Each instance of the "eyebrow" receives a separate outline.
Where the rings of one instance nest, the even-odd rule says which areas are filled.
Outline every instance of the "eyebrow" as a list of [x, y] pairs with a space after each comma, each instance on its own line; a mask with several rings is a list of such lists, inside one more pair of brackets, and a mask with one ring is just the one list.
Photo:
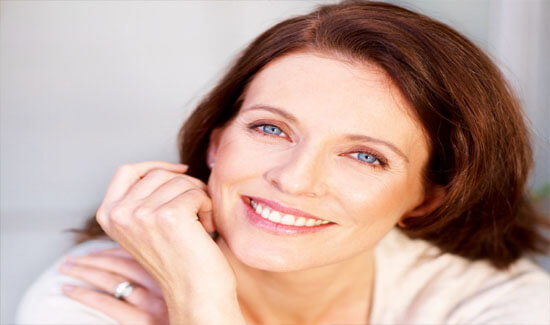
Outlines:
[[[401, 150], [391, 143], [383, 140], [364, 135], [354, 134], [347, 134], [343, 136], [345, 139], [353, 141], [363, 141], [381, 144], [387, 147], [393, 151], [398, 155], [405, 160], [406, 163], [409, 163], [409, 159]], [[260, 105], [253, 105], [249, 107], [242, 110], [242, 112], [250, 111], [255, 110], [266, 110], [271, 112], [282, 116], [288, 120], [298, 125], [299, 125], [299, 121], [295, 116], [288, 112], [279, 108], [271, 106], [258, 104]]]

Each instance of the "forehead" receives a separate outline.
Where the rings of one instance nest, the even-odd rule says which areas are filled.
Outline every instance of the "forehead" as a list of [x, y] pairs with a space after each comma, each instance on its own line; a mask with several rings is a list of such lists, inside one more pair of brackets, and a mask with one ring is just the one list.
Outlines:
[[271, 62], [256, 75], [248, 87], [242, 107], [262, 104], [281, 108], [293, 114], [310, 130], [313, 126], [325, 134], [354, 133], [377, 137], [394, 142], [402, 147], [410, 146], [410, 142], [422, 141], [422, 130], [412, 115], [412, 111], [398, 89], [382, 69], [372, 64], [356, 64], [318, 53], [306, 52], [286, 55]]

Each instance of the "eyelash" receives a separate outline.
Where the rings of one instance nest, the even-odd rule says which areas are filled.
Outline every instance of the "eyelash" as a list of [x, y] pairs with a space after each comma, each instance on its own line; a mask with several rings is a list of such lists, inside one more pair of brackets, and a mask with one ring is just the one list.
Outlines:
[[[373, 168], [386, 168], [388, 164], [386, 160], [375, 153], [371, 151], [364, 148], [353, 149], [356, 150], [361, 150], [352, 152], [352, 154], [358, 153], [359, 154], [364, 153], [372, 156], [377, 160], [378, 164], [373, 164], [362, 161], [358, 159], [353, 159], [357, 161], [361, 164], [367, 165]], [[275, 127], [283, 132], [281, 133], [287, 134], [279, 126], [269, 123], [256, 123], [248, 127], [249, 129], [254, 130], [259, 133], [263, 136], [276, 137], [280, 137], [280, 136], [267, 133], [263, 131], [257, 131], [256, 128], [264, 126], [271, 126]]]

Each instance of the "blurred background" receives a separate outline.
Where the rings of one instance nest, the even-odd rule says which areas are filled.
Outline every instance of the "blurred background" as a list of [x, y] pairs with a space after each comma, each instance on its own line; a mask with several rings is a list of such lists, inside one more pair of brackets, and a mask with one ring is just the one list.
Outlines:
[[[1, 0], [0, 5], [0, 158], [0, 213], [1, 217], [0, 262], [0, 324], [12, 323], [17, 305], [25, 290], [40, 273], [72, 245], [73, 236], [62, 229], [82, 226], [84, 220], [96, 212], [116, 167], [122, 164], [151, 160], [177, 161], [176, 134], [189, 111], [220, 77], [234, 57], [256, 36], [272, 25], [291, 16], [308, 12], [318, 5], [337, 1], [20, 1]], [[389, 1], [426, 14], [442, 21], [459, 30], [491, 55], [515, 88], [525, 107], [535, 142], [536, 167], [530, 181], [532, 191], [543, 210], [549, 212], [550, 147], [550, 0], [410, 0], [406, 1]], [[550, 270], [549, 257], [540, 257], [539, 262]]]

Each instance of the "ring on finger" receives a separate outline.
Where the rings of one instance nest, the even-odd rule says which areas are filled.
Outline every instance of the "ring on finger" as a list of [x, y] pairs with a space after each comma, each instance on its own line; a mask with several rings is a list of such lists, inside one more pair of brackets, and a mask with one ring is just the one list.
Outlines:
[[119, 283], [116, 287], [114, 291], [114, 297], [120, 300], [125, 300], [132, 292], [135, 287], [136, 286], [132, 285], [129, 281], [126, 281]]

